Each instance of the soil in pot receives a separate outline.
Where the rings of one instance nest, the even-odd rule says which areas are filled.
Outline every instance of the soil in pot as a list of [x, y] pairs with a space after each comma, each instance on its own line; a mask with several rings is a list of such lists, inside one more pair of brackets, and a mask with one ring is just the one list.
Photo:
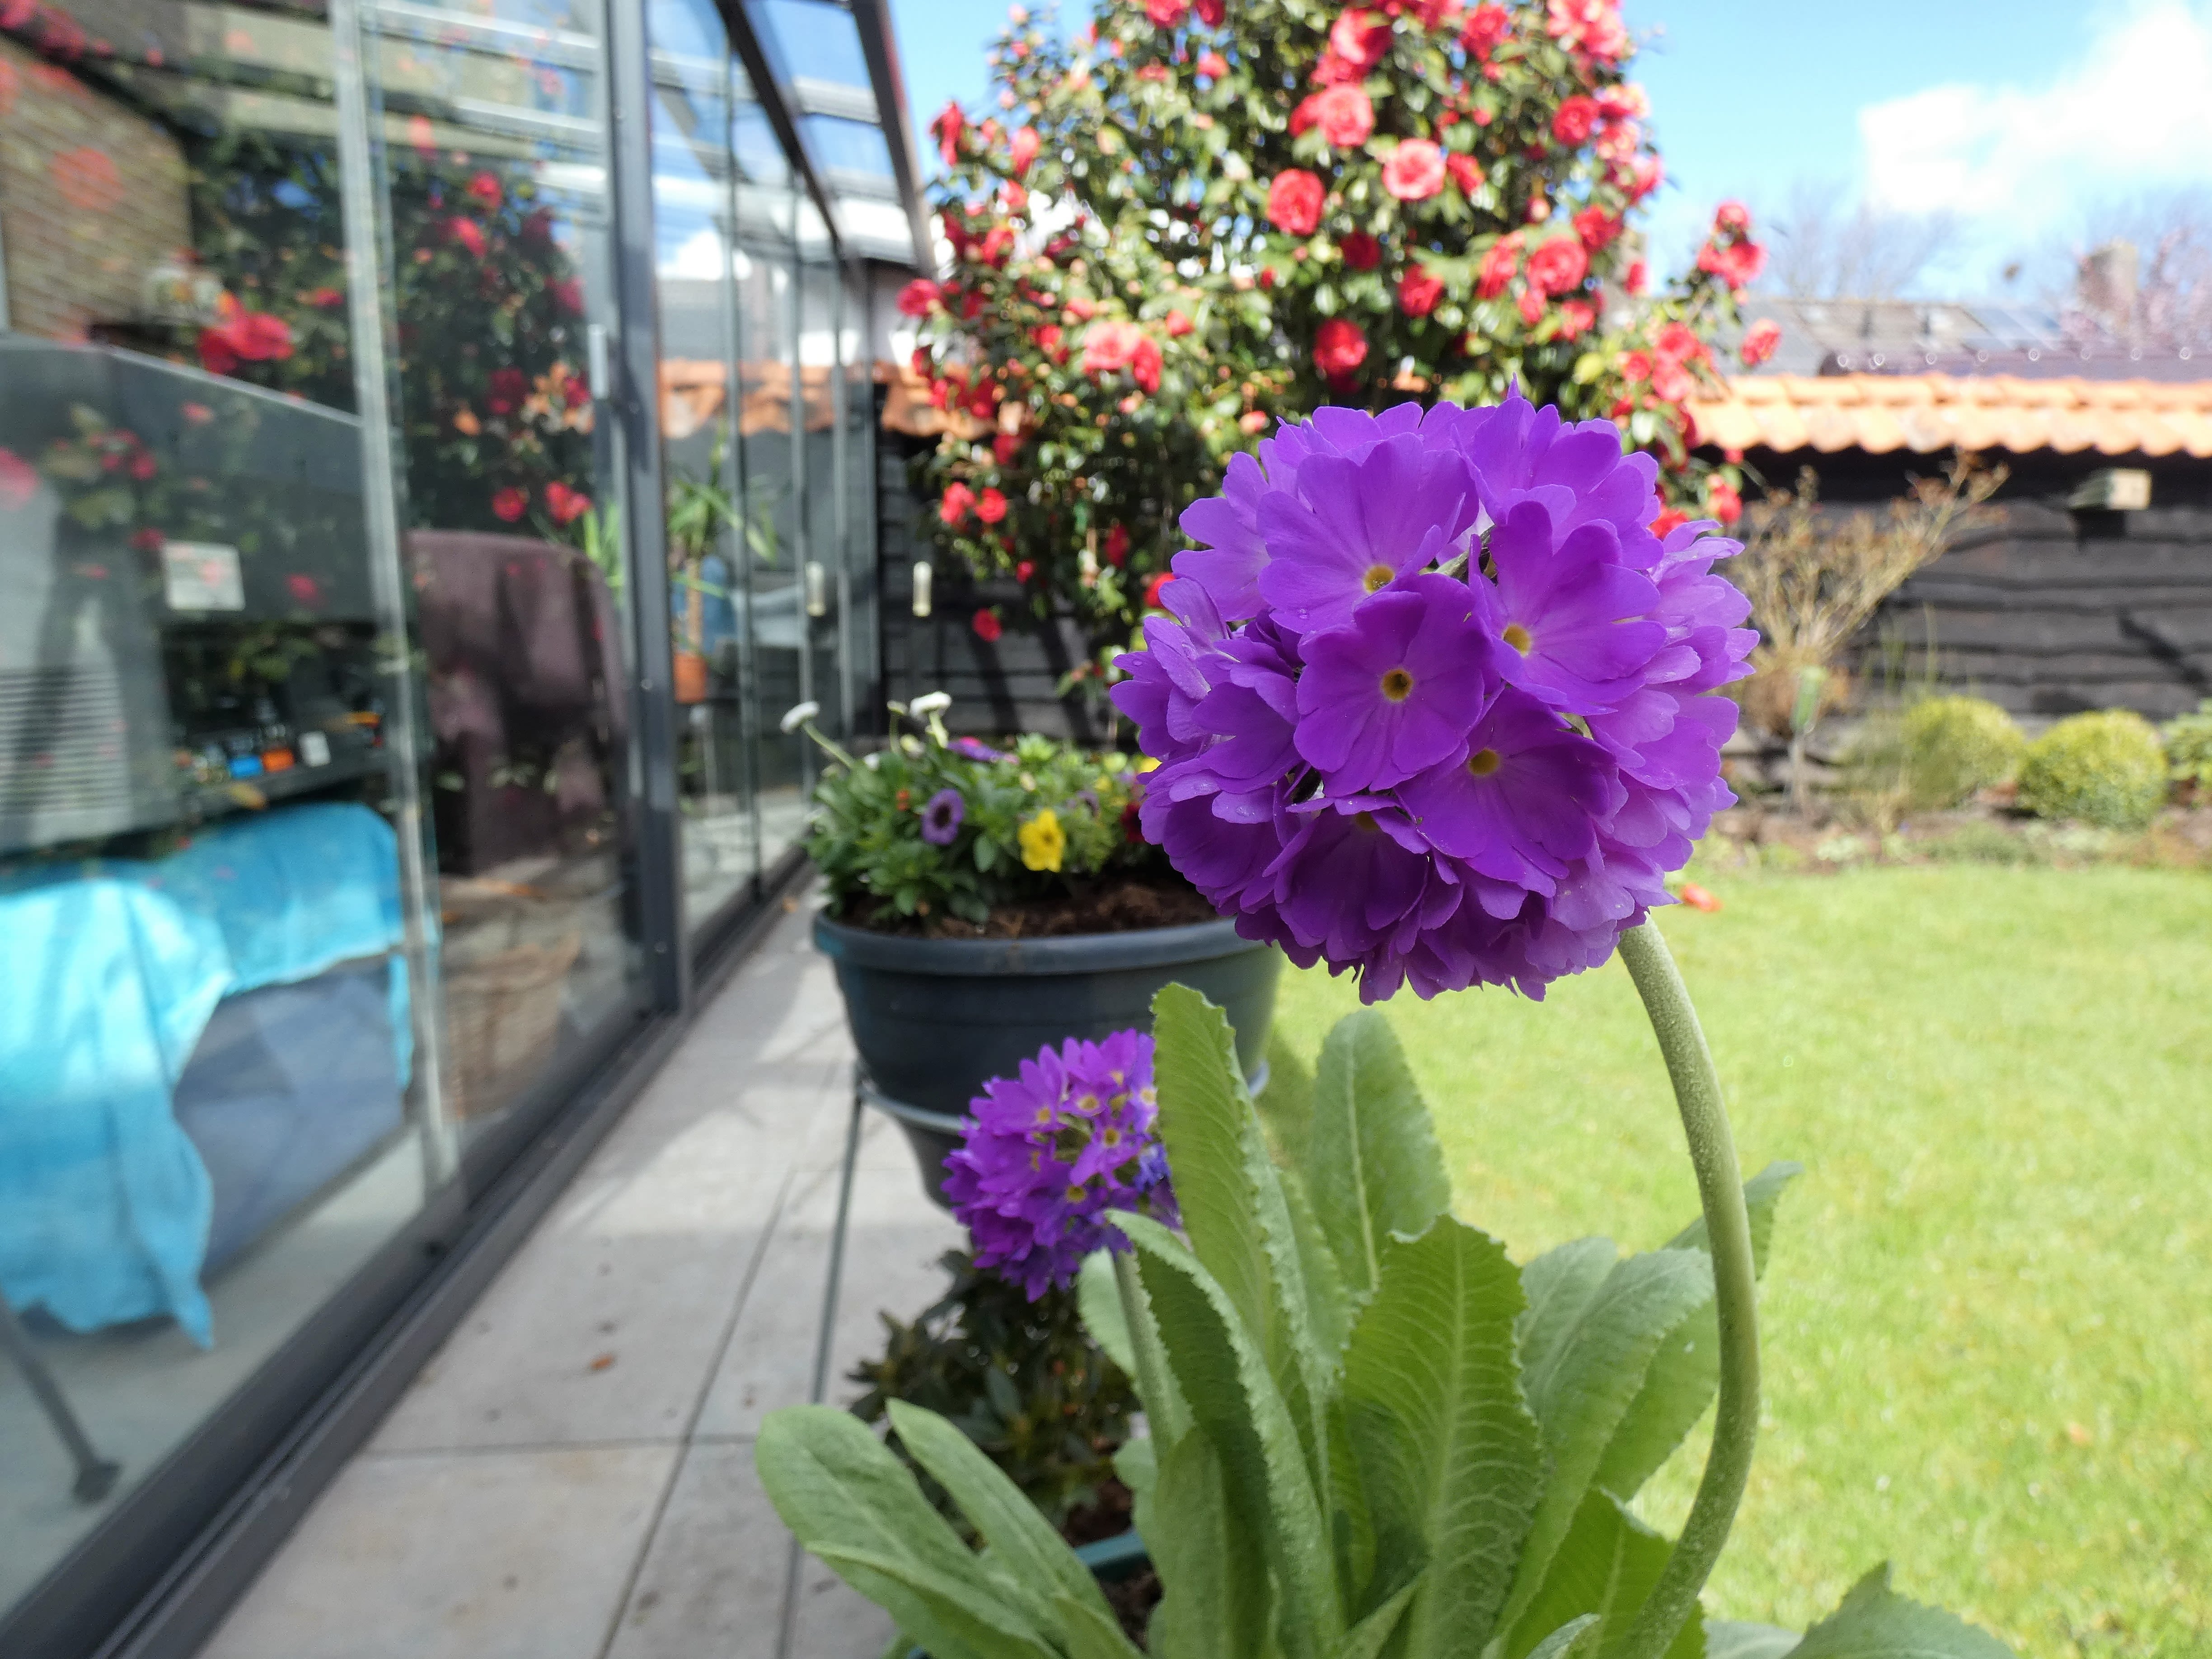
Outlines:
[[1117, 873], [1103, 879], [1078, 880], [1068, 894], [996, 907], [983, 923], [973, 923], [945, 912], [905, 917], [885, 905], [878, 915], [857, 907], [854, 913], [833, 918], [848, 925], [899, 936], [935, 939], [1047, 938], [1181, 926], [1215, 920], [1218, 912], [1178, 875], [1140, 876]]

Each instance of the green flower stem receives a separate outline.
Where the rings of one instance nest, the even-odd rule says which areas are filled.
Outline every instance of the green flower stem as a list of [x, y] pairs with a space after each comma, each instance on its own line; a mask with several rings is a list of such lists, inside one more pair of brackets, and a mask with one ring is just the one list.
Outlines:
[[1619, 951], [1642, 999], [1667, 1064], [1699, 1189], [1715, 1278], [1719, 1346], [1718, 1403], [1712, 1447], [1681, 1535], [1628, 1634], [1620, 1659], [1660, 1659], [1696, 1608], [1698, 1596], [1723, 1548], [1746, 1488], [1760, 1413], [1755, 1264], [1739, 1165], [1711, 1053], [1679, 970], [1656, 927], [1648, 921], [1622, 934]]

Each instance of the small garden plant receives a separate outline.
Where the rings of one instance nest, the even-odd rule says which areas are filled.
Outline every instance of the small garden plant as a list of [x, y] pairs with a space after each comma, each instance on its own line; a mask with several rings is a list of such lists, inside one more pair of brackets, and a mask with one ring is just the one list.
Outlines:
[[865, 926], [926, 928], [947, 920], [981, 926], [997, 909], [1067, 895], [1079, 880], [1130, 877], [1176, 881], [1164, 860], [1136, 831], [1137, 775], [1126, 755], [1097, 752], [1030, 733], [1000, 750], [971, 738], [950, 738], [941, 718], [951, 700], [940, 692], [898, 712], [922, 726], [862, 758], [853, 757], [814, 728], [815, 705], [801, 704], [786, 717], [787, 730], [805, 728], [835, 763], [818, 784], [807, 849], [824, 882], [831, 916]]
[[1949, 696], [1925, 698], [1907, 710], [1901, 723], [1907, 799], [1917, 808], [1954, 807], [1981, 789], [2010, 781], [2018, 771], [2027, 742], [2008, 713], [1992, 702], [1968, 696]]
[[2027, 747], [2020, 772], [2020, 804], [2042, 817], [2074, 819], [2102, 828], [2130, 829], [2146, 824], [2167, 797], [2169, 779], [2166, 756], [2156, 728], [2132, 711], [2114, 709], [2074, 715], [2057, 722]]

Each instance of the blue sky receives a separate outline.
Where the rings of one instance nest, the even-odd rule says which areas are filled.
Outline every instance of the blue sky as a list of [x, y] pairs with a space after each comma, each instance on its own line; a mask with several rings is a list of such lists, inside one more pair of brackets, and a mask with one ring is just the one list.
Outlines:
[[[1966, 222], [1962, 241], [1931, 284], [1962, 296], [1993, 291], [2004, 263], [2072, 236], [2101, 197], [2177, 185], [2212, 185], [2212, 0], [1860, 0], [1817, 5], [1763, 0], [1626, 0], [1626, 21], [1646, 45], [1632, 72], [1650, 91], [1654, 130], [1671, 179], [1648, 224], [1662, 265], [1678, 261], [1717, 201], [1731, 197], [1778, 208], [1801, 181], [1835, 185], [1846, 195], [1908, 210], [1954, 212]], [[955, 95], [974, 108], [989, 96], [982, 52], [1006, 15], [1003, 0], [891, 0], [916, 125]], [[1091, 9], [1078, 0], [1062, 11], [1079, 22]]]

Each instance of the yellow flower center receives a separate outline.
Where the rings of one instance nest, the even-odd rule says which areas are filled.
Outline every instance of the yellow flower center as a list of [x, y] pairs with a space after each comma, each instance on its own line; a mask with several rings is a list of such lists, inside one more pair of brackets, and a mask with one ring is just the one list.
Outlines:
[[1072, 1184], [1066, 1189], [1066, 1200], [1071, 1203], [1080, 1203], [1086, 1194], [1083, 1186]]
[[1374, 833], [1378, 827], [1373, 815], [1370, 812], [1363, 811], [1354, 815], [1353, 821], [1356, 828], [1366, 832]]
[[1522, 655], [1528, 654], [1533, 647], [1532, 635], [1524, 626], [1516, 622], [1507, 625], [1503, 633], [1504, 641]]
[[1467, 769], [1470, 775], [1478, 777], [1486, 777], [1497, 772], [1502, 763], [1502, 759], [1498, 751], [1491, 748], [1484, 748], [1472, 756], [1467, 763]]
[[1381, 689], [1385, 697], [1395, 702], [1402, 702], [1409, 696], [1414, 684], [1413, 678], [1406, 668], [1400, 666], [1387, 672], [1381, 678]]
[[1393, 580], [1395, 573], [1389, 565], [1378, 562], [1370, 566], [1363, 575], [1364, 588], [1367, 592], [1373, 593]]

